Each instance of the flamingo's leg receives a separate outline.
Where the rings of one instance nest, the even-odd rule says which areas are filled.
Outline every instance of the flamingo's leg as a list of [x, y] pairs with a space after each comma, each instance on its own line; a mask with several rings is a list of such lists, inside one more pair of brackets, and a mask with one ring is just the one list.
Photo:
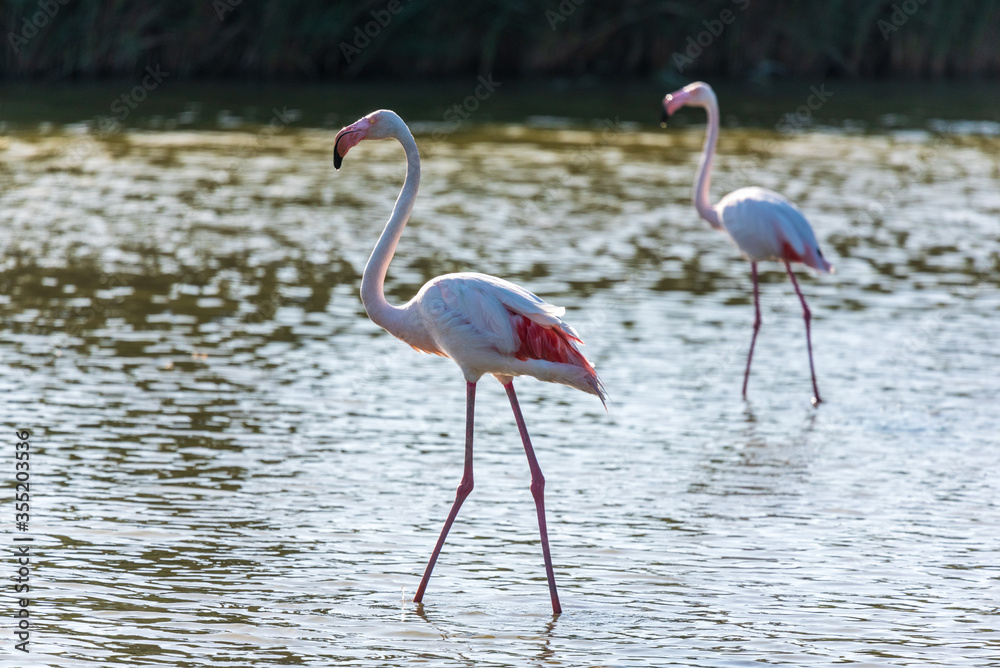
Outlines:
[[743, 398], [746, 399], [748, 382], [749, 378], [752, 358], [756, 339], [762, 323], [759, 301], [759, 288], [757, 266], [757, 262], [751, 262], [752, 273], [755, 316], [753, 324], [753, 331], [752, 338], [747, 360], [742, 393]]
[[814, 394], [811, 402], [815, 405], [821, 402], [815, 374], [811, 342], [811, 334], [810, 330], [811, 312], [801, 291], [798, 284], [793, 271], [788, 262], [785, 262], [786, 269], [803, 308], [803, 318], [804, 318], [811, 375]]
[[417, 603], [421, 602], [433, 569], [444, 544], [449, 531], [457, 515], [462, 504], [474, 488], [473, 475], [473, 447], [474, 411], [476, 383], [467, 382], [467, 411], [465, 460], [463, 477], [457, 489], [456, 498], [426, 568], [413, 600]]
[[536, 459], [514, 389], [512, 381], [504, 385], [510, 401], [528, 461], [531, 474], [531, 492], [535, 503], [541, 539], [543, 555], [550, 593], [553, 614], [561, 614], [561, 607], [556, 588], [547, 532], [544, 505], [544, 477]]

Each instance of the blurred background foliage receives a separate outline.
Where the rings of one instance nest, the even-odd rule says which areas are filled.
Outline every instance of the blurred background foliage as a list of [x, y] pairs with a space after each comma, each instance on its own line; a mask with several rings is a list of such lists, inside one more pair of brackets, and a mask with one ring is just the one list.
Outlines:
[[[758, 79], [784, 75], [796, 77], [948, 79], [997, 76], [1000, 69], [1000, 2], [977, 0], [710, 0], [695, 2], [644, 0], [601, 2], [597, 0], [367, 0], [348, 2], [293, 0], [5, 0], [0, 3], [5, 45], [0, 52], [0, 76], [6, 79], [59, 80], [111, 78], [137, 75], [148, 65], [158, 65], [178, 78], [202, 79], [319, 80], [438, 78], [490, 73], [517, 78], [590, 77], [597, 79], [707, 76]], [[675, 54], [698, 54], [679, 73]], [[724, 11], [732, 12], [734, 19], [719, 32]], [[705, 47], [690, 47], [699, 36]]]

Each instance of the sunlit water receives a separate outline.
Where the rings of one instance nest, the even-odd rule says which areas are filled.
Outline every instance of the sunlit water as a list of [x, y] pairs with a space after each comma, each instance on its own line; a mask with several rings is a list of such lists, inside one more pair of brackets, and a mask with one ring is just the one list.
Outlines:
[[701, 130], [537, 121], [528, 124], [469, 127], [443, 137], [417, 125], [424, 160], [420, 197], [388, 277], [390, 300], [405, 301], [428, 277], [456, 270], [478, 270], [515, 280], [566, 309], [611, 392], [611, 406], [568, 388], [525, 379], [516, 383], [544, 473], [554, 566], [565, 612], [551, 617], [526, 464], [502, 388], [487, 377], [480, 385], [476, 441], [476, 489], [461, 511], [421, 607], [410, 600], [461, 477], [465, 384], [451, 361], [418, 354], [369, 322], [357, 296], [362, 268], [402, 183], [403, 151], [392, 142], [364, 143], [333, 173], [330, 131], [132, 131], [91, 142], [82, 127], [7, 135], [0, 151], [2, 238], [0, 378], [8, 431], [4, 470], [13, 472], [13, 429], [31, 429], [34, 556], [31, 655], [14, 652], [12, 618], [4, 614], [2, 666], [525, 665], [995, 665], [1000, 655], [1000, 549], [997, 322], [1000, 315], [1000, 139], [978, 130], [779, 133], [725, 128], [713, 194], [753, 183], [783, 191], [806, 211], [837, 274], [799, 277], [813, 311], [813, 340], [823, 405], [812, 408], [801, 309], [780, 264], [762, 265], [763, 319], [747, 403], [739, 395], [752, 315], [749, 267], [725, 239], [697, 219], [689, 200]]

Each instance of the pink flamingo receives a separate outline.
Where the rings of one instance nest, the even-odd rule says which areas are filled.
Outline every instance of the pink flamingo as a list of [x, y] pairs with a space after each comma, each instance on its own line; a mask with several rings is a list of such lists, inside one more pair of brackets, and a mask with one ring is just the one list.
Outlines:
[[711, 170], [719, 129], [719, 112], [716, 96], [712, 88], [704, 82], [696, 82], [664, 97], [662, 125], [666, 126], [667, 117], [683, 106], [700, 106], [707, 110], [708, 128], [694, 190], [694, 203], [699, 215], [715, 229], [726, 232], [741, 251], [751, 261], [755, 314], [752, 338], [747, 361], [742, 392], [745, 399], [755, 341], [761, 325], [757, 263], [766, 260], [782, 261], [802, 305], [813, 390], [812, 404], [816, 405], [821, 401], [816, 380], [812, 352], [810, 326], [811, 314], [789, 263], [799, 262], [823, 272], [833, 273], [834, 267], [824, 259], [810, 224], [799, 210], [785, 197], [770, 190], [758, 187], [741, 188], [727, 195], [714, 208], [709, 201]]
[[550, 553], [544, 510], [544, 478], [533, 451], [513, 386], [513, 376], [529, 375], [544, 381], [564, 384], [605, 399], [604, 387], [593, 367], [573, 343], [582, 343], [576, 332], [560, 318], [566, 309], [551, 305], [525, 289], [501, 279], [478, 273], [456, 273], [439, 276], [427, 282], [410, 301], [399, 307], [388, 304], [383, 287], [388, 266], [413, 207], [419, 183], [420, 163], [415, 139], [401, 118], [391, 110], [377, 110], [341, 130], [335, 138], [334, 165], [338, 171], [348, 151], [363, 140], [394, 138], [402, 144], [408, 162], [405, 180], [391, 215], [363, 272], [361, 298], [371, 320], [418, 351], [449, 357], [459, 365], [467, 384], [466, 438], [464, 473], [454, 501], [413, 600], [420, 604], [434, 566], [461, 505], [473, 489], [473, 429], [476, 382], [485, 374], [492, 374], [506, 389], [531, 471], [531, 493], [534, 498], [553, 613], [561, 613]]

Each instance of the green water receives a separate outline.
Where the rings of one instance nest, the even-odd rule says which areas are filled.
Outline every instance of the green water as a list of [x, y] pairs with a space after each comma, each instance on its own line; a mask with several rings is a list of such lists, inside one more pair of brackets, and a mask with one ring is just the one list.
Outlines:
[[[176, 82], [169, 76], [133, 104], [120, 103], [122, 95], [130, 96], [137, 82], [127, 81], [72, 85], [6, 84], [0, 87], [0, 119], [15, 128], [30, 130], [45, 122], [64, 124], [110, 117], [121, 121], [125, 127], [162, 129], [168, 125], [209, 129], [230, 126], [220, 122], [220, 113], [245, 125], [266, 124], [286, 108], [297, 112], [289, 127], [340, 127], [377, 107], [393, 108], [406, 119], [444, 123], [457, 117], [472, 124], [499, 122], [523, 122], [530, 117], [553, 116], [580, 122], [608, 118], [654, 126], [659, 121], [659, 98], [686, 82], [598, 84], [579, 79], [529, 83], [509, 81], [490, 76], [482, 79], [495, 85], [485, 86], [476, 76], [444, 83], [409, 82], [405, 83], [286, 85]], [[1000, 121], [1000, 85], [994, 82], [926, 83], [823, 81], [803, 80], [760, 84], [715, 82], [726, 124], [772, 128], [785, 116], [807, 103], [814, 89], [824, 92], [822, 104], [809, 110], [812, 122], [837, 126], [847, 125], [873, 129], [906, 127], [924, 129], [930, 119]], [[694, 124], [702, 122], [698, 112], [688, 110], [671, 123]], [[479, 89], [480, 97], [461, 112], [454, 112], [455, 105], [465, 106]], [[130, 113], [120, 120], [122, 108]]]

